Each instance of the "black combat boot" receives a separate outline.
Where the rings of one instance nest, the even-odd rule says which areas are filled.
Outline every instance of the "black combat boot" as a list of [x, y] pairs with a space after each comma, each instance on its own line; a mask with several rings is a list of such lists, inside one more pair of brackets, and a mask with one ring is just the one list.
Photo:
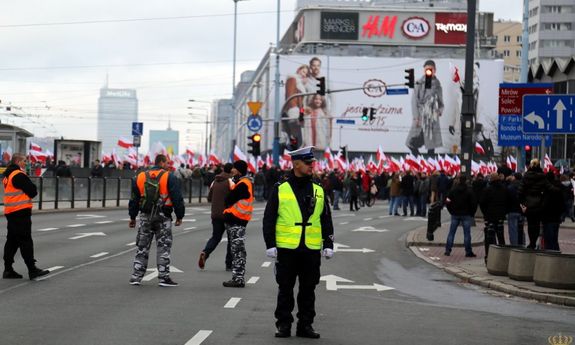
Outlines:
[[41, 269], [35, 266], [31, 267], [33, 268], [29, 268], [29, 278], [30, 280], [34, 280], [39, 277], [47, 275], [51, 272], [50, 271]]
[[320, 334], [316, 332], [315, 331], [311, 325], [301, 326], [298, 325], [296, 333], [296, 336], [306, 338], [316, 339], [320, 338]]
[[23, 276], [15, 271], [14, 270], [12, 267], [5, 267], [5, 269], [3, 273], [3, 279], [19, 279], [23, 278]]
[[277, 325], [277, 330], [275, 333], [275, 337], [282, 338], [286, 338], [291, 336], [291, 325], [287, 324], [279, 324], [281, 325]]

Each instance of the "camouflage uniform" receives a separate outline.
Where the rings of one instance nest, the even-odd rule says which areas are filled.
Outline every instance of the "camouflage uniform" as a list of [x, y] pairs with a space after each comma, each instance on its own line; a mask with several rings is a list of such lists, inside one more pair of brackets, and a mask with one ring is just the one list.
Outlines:
[[156, 237], [157, 249], [157, 258], [158, 278], [161, 280], [169, 277], [170, 256], [172, 243], [172, 219], [161, 214], [152, 217], [148, 214], [141, 213], [139, 217], [140, 219], [136, 243], [137, 247], [137, 251], [133, 265], [134, 269], [132, 277], [141, 280], [145, 274], [147, 269], [149, 253], [153, 238]]
[[244, 279], [245, 273], [246, 260], [245, 239], [246, 227], [241, 225], [234, 224], [230, 224], [226, 223], [225, 225], [227, 233], [229, 238], [230, 244], [230, 249], [233, 257], [232, 262], [232, 280], [239, 283], [245, 283]]

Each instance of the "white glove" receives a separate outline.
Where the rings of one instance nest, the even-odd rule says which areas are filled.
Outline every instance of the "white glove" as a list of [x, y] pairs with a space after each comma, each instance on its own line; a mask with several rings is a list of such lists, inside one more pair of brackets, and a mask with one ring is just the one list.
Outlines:
[[271, 247], [273, 248], [266, 249], [266, 256], [272, 258], [276, 258], [277, 256], [277, 248], [275, 247]]
[[323, 256], [327, 259], [331, 259], [333, 257], [334, 253], [333, 249], [329, 248], [325, 248], [323, 251]]

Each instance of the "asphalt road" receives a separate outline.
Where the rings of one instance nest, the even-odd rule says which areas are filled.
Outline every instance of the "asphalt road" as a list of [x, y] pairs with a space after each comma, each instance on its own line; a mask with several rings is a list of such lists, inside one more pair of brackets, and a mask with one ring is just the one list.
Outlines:
[[[150, 271], [142, 286], [128, 285], [135, 248], [136, 231], [128, 228], [127, 210], [115, 210], [38, 214], [33, 217], [33, 234], [38, 265], [52, 271], [43, 281], [15, 280], [0, 280], [0, 345], [15, 344], [19, 345], [150, 344], [190, 345], [197, 344], [370, 344], [548, 344], [548, 337], [559, 333], [575, 336], [575, 310], [506, 296], [468, 285], [415, 257], [404, 245], [406, 233], [425, 224], [421, 219], [408, 217], [388, 217], [386, 205], [380, 202], [372, 208], [363, 208], [357, 213], [334, 211], [337, 249], [333, 260], [322, 260], [322, 281], [316, 291], [316, 330], [321, 333], [321, 340], [295, 338], [275, 339], [273, 314], [277, 290], [273, 273], [273, 262], [266, 257], [260, 226], [265, 204], [257, 204], [253, 221], [248, 225], [246, 289], [223, 288], [222, 282], [231, 278], [231, 273], [224, 270], [224, 242], [213, 253], [203, 271], [197, 269], [197, 257], [211, 234], [209, 206], [189, 207], [182, 227], [174, 227], [174, 243], [172, 253], [172, 276], [181, 286], [172, 288], [159, 288], [155, 274], [155, 249], [150, 258]], [[15, 269], [25, 275], [26, 270], [18, 253]], [[0, 228], [5, 235], [5, 221], [2, 217]]]

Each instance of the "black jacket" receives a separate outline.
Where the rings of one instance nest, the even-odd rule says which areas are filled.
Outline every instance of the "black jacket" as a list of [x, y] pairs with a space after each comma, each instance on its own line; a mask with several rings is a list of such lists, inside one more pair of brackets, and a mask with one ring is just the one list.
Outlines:
[[472, 216], [476, 213], [477, 207], [477, 202], [473, 193], [471, 189], [465, 184], [456, 184], [448, 193], [445, 202], [447, 208], [450, 214], [456, 216]]
[[519, 200], [519, 189], [521, 182], [520, 180], [515, 180], [509, 184], [507, 188], [508, 190], [508, 197], [510, 198], [509, 203], [509, 207], [508, 212], [518, 213], [522, 213]]
[[550, 183], [549, 187], [544, 191], [542, 198], [542, 211], [541, 218], [544, 223], [561, 223], [561, 219], [565, 209], [565, 201], [563, 193], [561, 183], [556, 183], [552, 184]]
[[[168, 174], [168, 193], [174, 207], [164, 207], [162, 210], [165, 216], [170, 217], [172, 212], [174, 212], [177, 219], [182, 219], [185, 214], [185, 208], [179, 180], [171, 173]], [[140, 202], [141, 196], [137, 184], [137, 177], [132, 180], [132, 189], [131, 198], [129, 202], [129, 215], [131, 219], [135, 219], [140, 211]], [[156, 170], [161, 168], [153, 166], [150, 170]]]
[[[266, 244], [266, 248], [271, 248], [276, 247], [276, 224], [278, 216], [279, 199], [278, 194], [278, 187], [282, 182], [275, 185], [271, 193], [265, 209], [263, 221], [263, 232], [264, 240]], [[309, 210], [308, 203], [313, 192], [313, 183], [309, 177], [297, 177], [291, 171], [288, 178], [284, 183], [289, 183], [296, 196], [302, 214], [303, 222], [307, 222], [314, 210]], [[329, 204], [326, 199], [324, 202], [324, 208], [321, 217], [321, 223], [323, 243], [323, 248], [333, 248], [333, 237], [334, 231]], [[305, 246], [304, 233], [303, 231], [298, 250], [310, 250]]]
[[480, 203], [480, 207], [486, 221], [497, 221], [505, 218], [510, 208], [512, 199], [506, 186], [500, 181], [491, 181], [481, 194]]
[[538, 167], [534, 168], [530, 168], [524, 175], [519, 190], [519, 202], [527, 207], [526, 212], [527, 216], [534, 215], [541, 215], [543, 204], [543, 194], [546, 189], [550, 187], [550, 183], [547, 179], [541, 168]]

